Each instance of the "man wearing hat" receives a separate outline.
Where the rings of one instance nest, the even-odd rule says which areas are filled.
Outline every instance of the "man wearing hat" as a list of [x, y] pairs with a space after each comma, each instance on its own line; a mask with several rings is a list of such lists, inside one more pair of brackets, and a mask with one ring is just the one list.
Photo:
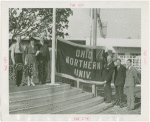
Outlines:
[[39, 76], [39, 80], [40, 84], [45, 84], [46, 82], [47, 75], [47, 71], [48, 61], [50, 60], [50, 56], [48, 47], [44, 42], [44, 37], [42, 34], [40, 37], [40, 42], [39, 51], [40, 51], [38, 59], [39, 64], [38, 68]]

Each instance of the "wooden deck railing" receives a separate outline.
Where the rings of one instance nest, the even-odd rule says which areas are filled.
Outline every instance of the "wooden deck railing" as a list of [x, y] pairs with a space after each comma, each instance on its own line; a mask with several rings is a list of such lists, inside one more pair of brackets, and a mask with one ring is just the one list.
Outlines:
[[94, 97], [97, 97], [97, 90], [98, 90], [97, 86], [102, 85], [104, 85], [104, 82], [100, 81], [99, 82], [95, 81], [87, 81], [77, 78], [72, 77], [72, 76], [60, 73], [57, 73], [55, 74], [61, 77], [63, 77], [76, 81], [77, 83], [77, 88], [79, 88], [80, 83], [91, 84], [92, 86], [92, 92], [94, 95]]

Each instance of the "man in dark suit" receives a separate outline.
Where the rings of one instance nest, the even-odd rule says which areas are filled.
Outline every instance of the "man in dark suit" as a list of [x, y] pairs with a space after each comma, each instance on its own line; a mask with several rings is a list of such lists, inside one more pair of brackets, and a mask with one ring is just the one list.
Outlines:
[[121, 64], [121, 60], [119, 59], [117, 59], [117, 66], [115, 66], [115, 74], [114, 81], [115, 89], [116, 99], [115, 103], [116, 105], [120, 105], [121, 109], [123, 106], [123, 93], [125, 81], [126, 73], [126, 68], [122, 65]]
[[39, 72], [38, 70], [39, 74], [39, 80], [40, 84], [45, 84], [46, 82], [47, 77], [47, 73], [48, 61], [50, 60], [50, 56], [48, 47], [44, 42], [44, 37], [43, 34], [40, 38], [40, 43], [39, 50], [40, 52], [38, 58], [39, 65], [38, 68]]
[[114, 64], [112, 60], [112, 57], [111, 56], [107, 56], [107, 62], [108, 62], [104, 69], [103, 73], [104, 85], [104, 98], [106, 103], [110, 103], [111, 101], [112, 92], [111, 88], [111, 84], [112, 76], [114, 69]]

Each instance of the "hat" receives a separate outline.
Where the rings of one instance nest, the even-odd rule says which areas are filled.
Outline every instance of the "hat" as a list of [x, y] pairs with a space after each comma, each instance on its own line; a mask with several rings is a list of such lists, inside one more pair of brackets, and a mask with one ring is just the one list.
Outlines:
[[29, 42], [34, 41], [36, 40], [32, 37], [29, 39]]

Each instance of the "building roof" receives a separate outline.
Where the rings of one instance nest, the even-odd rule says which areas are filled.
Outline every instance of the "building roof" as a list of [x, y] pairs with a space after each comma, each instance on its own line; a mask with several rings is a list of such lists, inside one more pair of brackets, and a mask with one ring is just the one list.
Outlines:
[[102, 38], [98, 38], [97, 41], [97, 46], [106, 46], [106, 48], [113, 51], [114, 53], [115, 51], [113, 47], [139, 47], [140, 49], [141, 45], [141, 39], [114, 39], [108, 38], [104, 39]]
[[100, 46], [106, 46], [111, 47], [109, 46], [114, 47], [141, 47], [141, 39], [114, 39], [108, 38], [104, 39], [102, 38], [98, 38], [97, 41], [97, 45]]

